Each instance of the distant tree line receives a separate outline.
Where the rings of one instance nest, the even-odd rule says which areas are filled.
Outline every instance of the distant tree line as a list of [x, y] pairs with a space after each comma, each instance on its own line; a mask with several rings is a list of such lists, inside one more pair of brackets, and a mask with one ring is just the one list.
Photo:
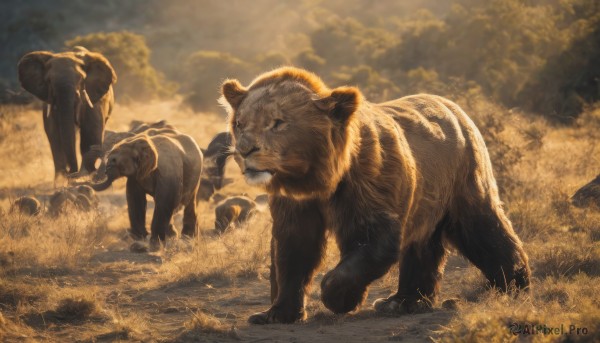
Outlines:
[[[476, 90], [507, 107], [518, 107], [544, 115], [557, 122], [570, 123], [588, 105], [600, 100], [600, 3], [596, 0], [460, 0], [442, 11], [435, 11], [435, 1], [422, 0], [423, 9], [403, 12], [402, 16], [386, 16], [386, 7], [379, 3], [371, 7], [364, 1], [350, 2], [356, 6], [345, 6], [337, 0], [323, 3], [306, 0], [295, 11], [310, 9], [312, 16], [306, 15], [311, 24], [303, 31], [289, 33], [282, 39], [293, 47], [267, 50], [261, 53], [235, 51], [235, 42], [231, 42], [232, 49], [202, 49], [194, 51], [192, 46], [182, 45], [183, 37], [174, 38], [179, 48], [164, 48], [169, 41], [158, 41], [155, 34], [149, 44], [142, 34], [127, 30], [84, 34], [67, 40], [64, 44], [65, 49], [80, 45], [106, 54], [119, 74], [117, 97], [121, 100], [143, 100], [180, 93], [188, 104], [198, 111], [216, 110], [219, 84], [227, 77], [234, 77], [248, 83], [258, 73], [283, 65], [296, 65], [318, 73], [331, 86], [346, 84], [359, 86], [371, 101], [380, 101], [417, 92], [429, 92], [450, 96]], [[153, 67], [151, 47], [157, 45], [160, 71]], [[38, 30], [54, 38], [52, 28], [38, 23]], [[291, 16], [290, 9], [276, 7], [277, 13]], [[387, 12], [402, 11], [401, 5], [391, 4]], [[0, 77], [0, 85], [11, 83]], [[264, 30], [277, 30], [266, 26]]]

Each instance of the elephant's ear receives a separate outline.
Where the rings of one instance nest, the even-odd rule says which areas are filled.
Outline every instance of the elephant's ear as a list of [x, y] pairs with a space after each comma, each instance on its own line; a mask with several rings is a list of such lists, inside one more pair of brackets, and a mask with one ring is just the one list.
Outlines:
[[85, 81], [85, 88], [92, 103], [94, 104], [108, 92], [111, 85], [117, 81], [117, 77], [115, 72], [109, 61], [102, 55], [98, 53], [88, 52], [83, 56], [84, 65], [84, 69], [87, 75]]
[[52, 52], [42, 51], [35, 51], [37, 52], [32, 52], [25, 55], [21, 58], [18, 64], [18, 70], [19, 80], [23, 88], [41, 100], [50, 103], [49, 86], [45, 79], [46, 69], [46, 64], [53, 56]]
[[149, 137], [143, 134], [142, 137], [135, 139], [130, 142], [134, 144], [134, 153], [136, 155], [138, 166], [137, 172], [138, 178], [142, 179], [150, 175], [150, 173], [156, 169], [158, 165], [158, 153], [153, 143]]

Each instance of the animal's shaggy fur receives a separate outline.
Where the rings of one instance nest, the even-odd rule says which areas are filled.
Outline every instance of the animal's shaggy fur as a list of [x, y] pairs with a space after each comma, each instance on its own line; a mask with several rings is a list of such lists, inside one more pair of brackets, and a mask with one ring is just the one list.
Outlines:
[[400, 260], [399, 291], [388, 298], [376, 301], [375, 309], [382, 312], [410, 312], [435, 299], [446, 256], [444, 243], [451, 244], [483, 272], [491, 284], [505, 291], [511, 284], [523, 289], [528, 286], [530, 273], [527, 256], [502, 208], [488, 153], [483, 138], [469, 117], [456, 104], [442, 97], [420, 94], [378, 104], [364, 100], [359, 90], [352, 87], [329, 88], [314, 74], [296, 68], [282, 68], [259, 76], [246, 89], [236, 80], [227, 80], [221, 88], [230, 113], [230, 129], [236, 151], [234, 157], [249, 183], [263, 183], [270, 196], [270, 208], [273, 220], [271, 283], [272, 305], [270, 309], [252, 316], [251, 323], [292, 322], [304, 318], [305, 292], [323, 255], [326, 229], [332, 230], [341, 253], [340, 263], [326, 274], [321, 284], [321, 297], [326, 307], [337, 313], [351, 312], [363, 301], [369, 284], [386, 273], [392, 264]]

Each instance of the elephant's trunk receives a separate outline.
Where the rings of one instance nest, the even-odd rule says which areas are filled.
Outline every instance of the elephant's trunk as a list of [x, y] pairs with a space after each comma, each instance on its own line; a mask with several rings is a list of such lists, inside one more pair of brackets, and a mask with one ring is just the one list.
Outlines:
[[66, 157], [67, 164], [69, 168], [69, 172], [73, 173], [78, 171], [78, 167], [76, 153], [76, 127], [75, 129], [76, 121], [75, 119], [79, 108], [78, 98], [74, 88], [70, 86], [62, 86], [56, 85], [61, 89], [55, 90], [56, 98], [56, 106], [54, 118], [57, 121], [58, 131], [61, 149]]
[[106, 179], [102, 182], [98, 183], [91, 183], [90, 186], [96, 191], [103, 191], [110, 187], [112, 185], [113, 181], [120, 177], [117, 168], [113, 166], [109, 166], [106, 170], [106, 175], [107, 175]]
[[87, 171], [92, 172], [97, 169], [95, 165], [97, 160], [102, 158], [104, 154], [104, 153], [101, 146], [97, 145], [93, 145], [87, 152], [82, 155], [82, 166], [84, 170], [84, 167]]

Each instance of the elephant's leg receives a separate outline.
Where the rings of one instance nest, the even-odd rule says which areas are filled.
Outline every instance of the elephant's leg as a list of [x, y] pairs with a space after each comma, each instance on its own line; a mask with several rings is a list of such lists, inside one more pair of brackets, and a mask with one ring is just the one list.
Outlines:
[[52, 105], [44, 104], [43, 111], [43, 118], [44, 128], [49, 142], [54, 163], [55, 171], [55, 181], [61, 174], [62, 176], [66, 175], [66, 159], [64, 153], [61, 148], [59, 132], [56, 121], [54, 119], [50, 114], [50, 109], [48, 108]]
[[151, 236], [150, 241], [151, 249], [156, 250], [160, 248], [160, 243], [166, 241], [166, 235], [174, 213], [178, 205], [177, 196], [180, 192], [179, 187], [173, 182], [163, 182], [159, 181], [154, 195], [155, 205], [151, 226]]
[[137, 240], [144, 239], [148, 234], [145, 225], [145, 220], [147, 204], [146, 194], [139, 184], [134, 178], [130, 177], [127, 181], [126, 188], [126, 194], [130, 224], [130, 233], [133, 238]]
[[196, 235], [197, 229], [197, 220], [196, 199], [196, 195], [194, 194], [188, 204], [185, 206], [183, 218], [183, 227], [182, 234], [186, 236], [192, 237]]
[[315, 270], [321, 261], [326, 242], [324, 220], [317, 201], [309, 201], [297, 202], [293, 200], [277, 197], [272, 200], [270, 204], [273, 221], [271, 249], [272, 264], [271, 269], [271, 290], [272, 306], [266, 311], [254, 314], [248, 319], [251, 324], [291, 323], [305, 318], [305, 294], [311, 282]]
[[[101, 146], [103, 141], [104, 125], [104, 120], [101, 113], [98, 110], [86, 108], [80, 119], [80, 151], [82, 156], [89, 152], [91, 147], [95, 145]], [[94, 163], [96, 162], [91, 159], [82, 159], [82, 168], [84, 168], [90, 172], [96, 170]]]
[[73, 173], [78, 171], [78, 167], [76, 151], [76, 132], [75, 119], [72, 112], [65, 113], [60, 113], [54, 117], [57, 125], [60, 139], [60, 145], [66, 159], [66, 162], [69, 169], [68, 172]]

